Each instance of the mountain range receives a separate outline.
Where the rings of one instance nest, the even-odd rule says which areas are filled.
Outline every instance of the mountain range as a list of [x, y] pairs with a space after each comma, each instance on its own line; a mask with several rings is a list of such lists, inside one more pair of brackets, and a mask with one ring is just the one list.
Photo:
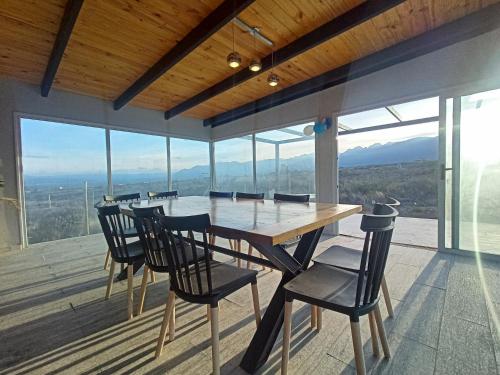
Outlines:
[[[374, 144], [367, 147], [357, 147], [350, 149], [339, 155], [339, 164], [340, 168], [375, 165], [384, 165], [417, 161], [438, 160], [438, 137], [418, 137], [407, 140], [398, 142], [390, 142], [383, 144]], [[225, 177], [252, 174], [252, 162], [234, 162], [222, 162], [216, 163], [216, 172], [218, 176]], [[296, 170], [314, 170], [314, 154], [306, 154], [283, 160], [280, 160], [280, 169], [286, 168], [291, 171]], [[209, 165], [199, 165], [188, 169], [183, 169], [173, 173], [173, 179], [180, 180], [186, 180], [202, 176], [209, 176]], [[275, 169], [275, 159], [257, 160], [257, 174], [263, 174], [272, 173]]]
[[[362, 166], [404, 163], [422, 160], [438, 160], [438, 137], [418, 137], [398, 142], [390, 142], [383, 144], [374, 144], [367, 147], [356, 147], [339, 154], [339, 168], [346, 168]], [[50, 185], [56, 184], [65, 185], [87, 181], [92, 184], [106, 184], [106, 173], [87, 174], [69, 174], [50, 176], [41, 176], [26, 174], [24, 178], [25, 184]], [[140, 171], [133, 170], [129, 171], [114, 171], [113, 176], [113, 183], [127, 183], [160, 180], [165, 179], [165, 171], [155, 170]], [[226, 177], [248, 175], [252, 175], [252, 162], [234, 162], [216, 162], [216, 172], [218, 177]], [[314, 154], [306, 154], [279, 161], [281, 170], [302, 171], [314, 171]], [[183, 169], [172, 173], [173, 179], [178, 181], [204, 177], [208, 178], [210, 174], [210, 169], [208, 165], [198, 165], [188, 169]], [[273, 173], [275, 169], [275, 159], [267, 159], [257, 161], [257, 174], [264, 174]]]

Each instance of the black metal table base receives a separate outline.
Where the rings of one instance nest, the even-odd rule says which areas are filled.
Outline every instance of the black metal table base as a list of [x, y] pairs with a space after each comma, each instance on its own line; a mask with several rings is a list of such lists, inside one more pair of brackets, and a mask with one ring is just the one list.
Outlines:
[[[283, 324], [285, 296], [283, 285], [294, 278], [298, 273], [307, 268], [321, 236], [323, 227], [303, 235], [292, 257], [302, 265], [301, 269], [293, 272], [289, 270], [285, 272], [262, 318], [261, 323], [256, 331], [246, 352], [240, 364], [241, 368], [250, 373], [256, 372], [259, 368], [265, 364], [271, 352]], [[268, 248], [257, 246], [255, 247], [265, 255], [269, 255], [273, 259], [273, 252], [284, 251], [281, 247], [277, 246]]]

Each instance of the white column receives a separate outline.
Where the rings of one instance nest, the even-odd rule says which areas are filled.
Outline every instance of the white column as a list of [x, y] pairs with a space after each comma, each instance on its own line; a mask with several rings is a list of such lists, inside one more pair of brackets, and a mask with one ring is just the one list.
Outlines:
[[[337, 118], [332, 116], [332, 126], [326, 132], [316, 136], [315, 147], [315, 164], [316, 186], [316, 201], [322, 203], [338, 203], [338, 165]], [[338, 224], [326, 226], [324, 234], [338, 235]]]

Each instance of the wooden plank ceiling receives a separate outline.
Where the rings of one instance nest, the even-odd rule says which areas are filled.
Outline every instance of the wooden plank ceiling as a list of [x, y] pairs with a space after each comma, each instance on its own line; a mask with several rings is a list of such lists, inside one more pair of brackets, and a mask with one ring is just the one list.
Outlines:
[[[215, 9], [222, 4], [223, 0], [201, 0], [195, 1], [173, 0], [85, 0], [77, 20], [57, 73], [53, 87], [113, 101]], [[205, 119], [238, 107], [418, 35], [500, 1], [496, 0], [406, 0], [405, 2], [273, 68], [280, 78], [280, 84], [273, 89], [266, 82], [268, 72], [260, 74], [186, 111], [184, 115]], [[255, 43], [250, 35], [229, 22], [132, 100], [130, 105], [166, 111], [236, 73], [226, 65], [226, 56], [232, 49], [234, 31], [237, 50], [243, 58], [242, 69], [246, 69], [251, 58], [268, 56], [272, 49], [260, 42]], [[40, 85], [68, 0], [1, 0], [0, 7], [0, 75]], [[274, 42], [278, 49], [361, 4], [364, 0], [257, 0], [240, 13], [239, 18], [251, 26], [258, 26], [263, 34]]]

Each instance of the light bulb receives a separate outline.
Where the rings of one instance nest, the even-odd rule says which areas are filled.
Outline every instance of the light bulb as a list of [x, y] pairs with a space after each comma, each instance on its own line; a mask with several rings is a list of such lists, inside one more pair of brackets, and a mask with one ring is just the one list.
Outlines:
[[230, 67], [234, 69], [239, 67], [241, 64], [241, 59], [240, 55], [236, 52], [231, 52], [227, 57], [227, 62]]
[[249, 69], [253, 72], [257, 72], [261, 70], [262, 69], [262, 65], [259, 59], [253, 59], [250, 64], [249, 67]]
[[277, 86], [279, 82], [279, 78], [276, 74], [272, 73], [268, 76], [267, 80], [268, 84], [273, 87]]

